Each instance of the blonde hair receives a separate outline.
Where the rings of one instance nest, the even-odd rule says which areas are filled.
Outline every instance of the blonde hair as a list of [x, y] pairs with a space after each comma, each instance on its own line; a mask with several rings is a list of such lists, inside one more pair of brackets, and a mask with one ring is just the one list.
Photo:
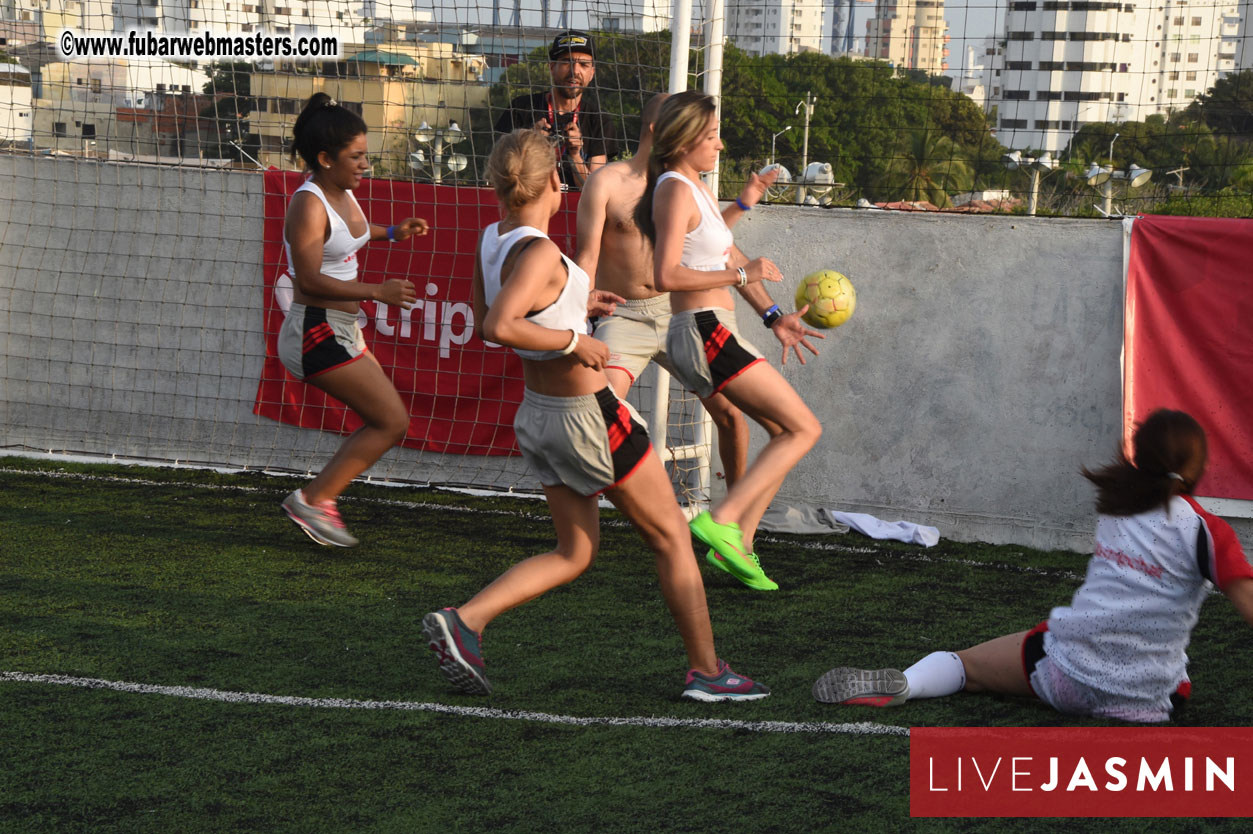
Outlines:
[[537, 199], [547, 187], [551, 173], [556, 167], [556, 156], [553, 147], [545, 136], [537, 131], [528, 129], [518, 129], [503, 137], [495, 143], [488, 159], [487, 168], [488, 178], [499, 200], [512, 211]]
[[680, 154], [696, 142], [705, 131], [710, 119], [716, 112], [716, 103], [712, 96], [694, 91], [685, 91], [670, 96], [662, 104], [654, 124], [653, 143], [649, 159], [645, 191], [635, 210], [635, 223], [655, 246], [656, 228], [652, 215], [655, 186], [658, 179]]

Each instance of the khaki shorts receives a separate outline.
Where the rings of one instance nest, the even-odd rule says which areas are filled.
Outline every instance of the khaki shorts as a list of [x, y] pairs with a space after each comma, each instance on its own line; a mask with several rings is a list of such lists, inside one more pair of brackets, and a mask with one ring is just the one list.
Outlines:
[[594, 394], [569, 397], [551, 397], [526, 390], [514, 421], [516, 437], [524, 459], [545, 486], [565, 485], [581, 495], [593, 495], [618, 485], [635, 472], [652, 448], [642, 419], [632, 407], [615, 396], [610, 388], [606, 387]]
[[666, 340], [666, 350], [674, 367], [672, 373], [688, 389], [703, 400], [720, 391], [726, 384], [757, 363], [765, 361], [761, 353], [752, 345], [740, 337], [733, 311], [721, 308], [690, 310], [673, 314]]
[[673, 374], [673, 369], [665, 349], [665, 343], [671, 318], [669, 294], [665, 293], [651, 298], [627, 300], [616, 305], [614, 315], [600, 318], [592, 335], [607, 345], [611, 353], [606, 367], [619, 369], [627, 373], [633, 384], [652, 360]]
[[355, 361], [365, 355], [366, 344], [355, 315], [337, 310], [292, 303], [278, 334], [277, 346], [280, 362], [298, 379], [305, 380]]

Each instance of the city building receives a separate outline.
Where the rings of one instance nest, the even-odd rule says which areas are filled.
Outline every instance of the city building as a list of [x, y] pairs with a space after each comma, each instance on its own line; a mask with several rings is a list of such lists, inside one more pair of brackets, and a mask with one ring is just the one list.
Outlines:
[[138, 155], [162, 155], [171, 159], [199, 153], [199, 136], [211, 130], [210, 120], [200, 120], [198, 114], [213, 102], [201, 93], [210, 78], [206, 72], [163, 60], [129, 62], [120, 58], [52, 62], [43, 66], [43, 97], [33, 101], [33, 139], [35, 148], [101, 156], [116, 152]]
[[822, 51], [830, 44], [830, 31], [826, 23], [828, 7], [822, 0], [726, 0], [726, 36], [739, 48], [753, 55], [780, 54], [793, 54], [805, 51]]
[[589, 10], [590, 27], [595, 30], [630, 33], [645, 33], [669, 29], [671, 25], [672, 11], [672, 0], [626, 0], [626, 2], [608, 4], [594, 3]]
[[936, 76], [948, 69], [948, 25], [944, 17], [944, 0], [876, 0], [875, 15], [866, 22], [865, 56], [885, 61], [898, 69], [919, 70]]
[[1161, 5], [1122, 2], [1011, 0], [1007, 21], [1006, 54], [1000, 95], [996, 100], [998, 112], [998, 139], [1009, 148], [1060, 151], [1069, 143], [1071, 136], [1087, 123], [1133, 121], [1183, 108], [1211, 87], [1217, 79], [1236, 70], [1240, 24], [1237, 0], [1158, 0]]
[[431, 127], [444, 127], [454, 122], [468, 127], [470, 108], [487, 107], [489, 86], [483, 82], [487, 67], [483, 55], [458, 53], [450, 43], [389, 42], [384, 44], [363, 44], [346, 47], [347, 57], [337, 62], [313, 63], [278, 63], [272, 71], [258, 71], [251, 74], [251, 93], [258, 105], [249, 118], [251, 131], [260, 137], [259, 161], [265, 166], [293, 167], [288, 157], [292, 126], [308, 98], [321, 91], [359, 113], [368, 125], [368, 153], [375, 162], [375, 175], [408, 173], [407, 156], [414, 148], [413, 134], [424, 121]]
[[30, 147], [33, 137], [33, 111], [29, 70], [19, 64], [0, 62], [0, 147]]

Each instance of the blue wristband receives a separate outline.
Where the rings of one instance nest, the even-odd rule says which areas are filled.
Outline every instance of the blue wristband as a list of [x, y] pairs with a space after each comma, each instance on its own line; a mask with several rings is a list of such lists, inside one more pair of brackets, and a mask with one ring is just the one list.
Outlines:
[[779, 307], [776, 303], [762, 314], [763, 324], [768, 328], [772, 328], [777, 321], [783, 317]]
[[392, 225], [387, 228], [387, 236], [388, 240], [392, 242], [396, 242], [396, 235], [395, 237], [396, 225]]
[[735, 199], [735, 203], [739, 209], [745, 212], [751, 211], [752, 207], [743, 203], [738, 196]]

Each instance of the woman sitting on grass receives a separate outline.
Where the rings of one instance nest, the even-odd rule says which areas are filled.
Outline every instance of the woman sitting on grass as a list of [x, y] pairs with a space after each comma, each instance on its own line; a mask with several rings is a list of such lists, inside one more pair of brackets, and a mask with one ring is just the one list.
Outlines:
[[1095, 548], [1085, 579], [1069, 606], [1055, 607], [1048, 620], [1032, 629], [996, 638], [960, 652], [933, 652], [904, 671], [834, 668], [814, 684], [814, 697], [823, 702], [892, 707], [908, 699], [946, 696], [961, 690], [1035, 696], [1064, 713], [1139, 722], [1165, 722], [1190, 693], [1185, 650], [1212, 582], [1253, 625], [1253, 572], [1231, 527], [1206, 511], [1189, 495], [1206, 470], [1207, 445], [1204, 431], [1192, 417], [1180, 411], [1157, 410], [1138, 427], [1133, 438], [1134, 458], [1129, 461], [1122, 452], [1112, 464], [1083, 475], [1096, 485], [1098, 517]]
[[[562, 254], [545, 232], [562, 202], [561, 184], [551, 144], [536, 130], [517, 130], [497, 142], [488, 161], [489, 178], [500, 201], [504, 219], [485, 228], [478, 245], [474, 283], [475, 322], [479, 337], [512, 347], [522, 359], [525, 393], [514, 423], [518, 446], [542, 484], [557, 532], [556, 548], [518, 563], [458, 609], [448, 608], [425, 615], [423, 630], [447, 680], [466, 694], [489, 694], [481, 648], [481, 632], [495, 617], [581, 575], [591, 565], [599, 546], [598, 496], [603, 493], [634, 525], [654, 553], [662, 592], [683, 640], [689, 665], [683, 696], [703, 701], [752, 700], [768, 696], [768, 688], [735, 673], [716, 655], [704, 589], [684, 519], [661, 461], [654, 453], [639, 414], [615, 395], [603, 370], [610, 354], [605, 344], [587, 335], [589, 280], [586, 272]], [[597, 292], [596, 313], [608, 314], [619, 297]]]

